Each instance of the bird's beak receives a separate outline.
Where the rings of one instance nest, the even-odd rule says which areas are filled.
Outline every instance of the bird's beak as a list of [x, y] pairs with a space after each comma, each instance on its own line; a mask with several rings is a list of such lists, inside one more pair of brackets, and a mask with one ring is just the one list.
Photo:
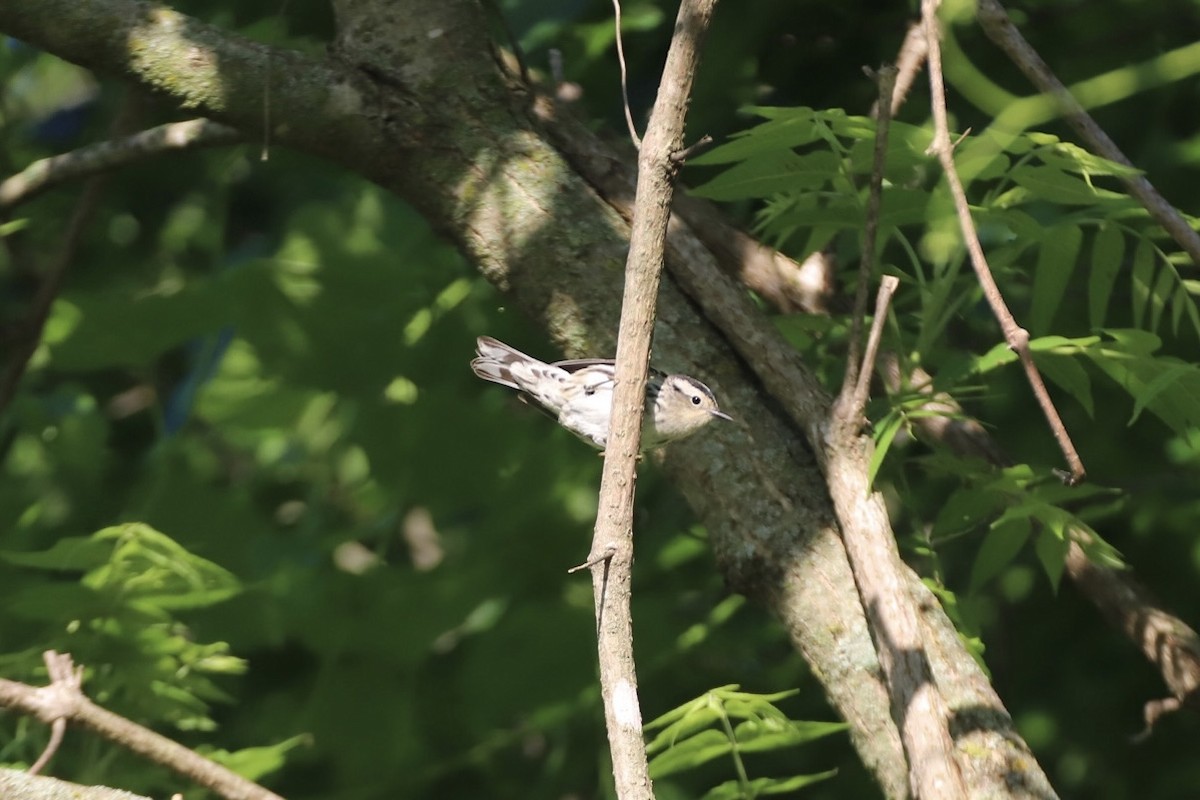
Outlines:
[[732, 417], [725, 413], [718, 410], [710, 410], [709, 413], [716, 417], [729, 421], [733, 421]]

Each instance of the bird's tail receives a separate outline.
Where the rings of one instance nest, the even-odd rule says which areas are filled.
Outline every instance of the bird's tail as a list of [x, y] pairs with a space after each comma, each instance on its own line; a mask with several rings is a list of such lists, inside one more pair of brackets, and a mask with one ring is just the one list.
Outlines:
[[544, 363], [525, 354], [506, 344], [488, 336], [482, 336], [477, 338], [477, 357], [471, 361], [471, 369], [480, 378], [519, 390], [528, 388], [513, 375], [514, 364], [525, 368], [516, 370], [518, 375], [528, 374], [530, 367], [546, 367]]

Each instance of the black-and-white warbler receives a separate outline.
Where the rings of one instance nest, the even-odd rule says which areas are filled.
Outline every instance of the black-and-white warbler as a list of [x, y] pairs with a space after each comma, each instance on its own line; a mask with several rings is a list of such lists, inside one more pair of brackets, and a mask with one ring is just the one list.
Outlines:
[[[609, 435], [616, 362], [602, 359], [580, 359], [546, 363], [531, 357], [493, 338], [484, 336], [477, 339], [477, 356], [470, 364], [477, 377], [519, 390], [522, 396], [557, 419], [562, 426], [590, 444], [604, 450]], [[715, 418], [732, 419], [721, 411], [711, 390], [701, 382], [685, 375], [669, 375], [652, 369], [648, 378], [641, 447], [645, 450], [691, 435]]]

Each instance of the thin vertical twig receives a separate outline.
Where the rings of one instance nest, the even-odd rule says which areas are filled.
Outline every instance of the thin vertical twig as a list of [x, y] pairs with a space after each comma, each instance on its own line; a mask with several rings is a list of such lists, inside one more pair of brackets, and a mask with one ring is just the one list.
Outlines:
[[630, 137], [635, 149], [640, 149], [642, 144], [632, 117], [627, 84], [627, 69], [623, 46], [623, 36], [621, 22], [621, 9], [620, 0], [612, 0], [614, 11], [615, 37], [619, 66], [624, 115]]
[[593, 541], [589, 557], [594, 589], [601, 686], [617, 795], [622, 800], [650, 800], [653, 796], [643, 736], [632, 644], [631, 581], [635, 484], [652, 334], [679, 153], [683, 150], [684, 120], [699, 57], [699, 47], [715, 9], [716, 0], [682, 0], [651, 118], [639, 155], [639, 167], [618, 339], [611, 425], [605, 455]]
[[862, 359], [862, 364], [849, 408], [854, 418], [862, 417], [869, 394], [871, 379], [880, 344], [890, 302], [899, 284], [897, 276], [883, 276], [877, 295], [872, 324]]
[[897, 74], [895, 67], [885, 66], [873, 74], [878, 86], [878, 114], [874, 147], [873, 166], [869, 185], [863, 246], [852, 316], [845, 375], [840, 396], [848, 399], [854, 386], [858, 383], [861, 370], [870, 373], [871, 367], [860, 363], [862, 329], [865, 317], [869, 284], [874, 270], [875, 255], [881, 205], [882, 187], [891, 117], [891, 99]]

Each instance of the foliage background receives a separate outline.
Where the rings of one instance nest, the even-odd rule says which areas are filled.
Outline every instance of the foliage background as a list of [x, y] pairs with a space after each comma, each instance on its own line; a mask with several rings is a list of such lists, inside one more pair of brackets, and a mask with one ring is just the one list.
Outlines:
[[[564, 571], [586, 554], [601, 464], [591, 451], [466, 370], [475, 336], [484, 332], [550, 357], [544, 341], [410, 210], [373, 186], [301, 155], [249, 145], [131, 167], [110, 179], [21, 389], [3, 421], [0, 490], [0, 674], [37, 682], [42, 649], [66, 649], [89, 668], [88, 692], [105, 706], [168, 729], [188, 744], [240, 752], [241, 763], [287, 797], [596, 797], [608, 771], [595, 681], [590, 585]], [[1176, 797], [1200, 783], [1194, 718], [1170, 717], [1147, 743], [1131, 746], [1143, 702], [1164, 694], [1155, 672], [1066, 585], [1055, 592], [1029, 547], [977, 591], [967, 591], [984, 531], [971, 530], [926, 552], [923, 532], [955, 485], [924, 470], [921, 449], [897, 446], [883, 475], [913, 562], [957, 594], [965, 632], [981, 635], [996, 686], [1054, 783], [1066, 797]], [[796, 719], [831, 719], [804, 666], [766, 614], [727, 594], [685, 506], [649, 465], [640, 479], [635, 607], [644, 710], [649, 719], [723, 683], [763, 692], [802, 688], [782, 706]], [[737, 111], [748, 104], [837, 107], [864, 114], [875, 91], [859, 68], [892, 59], [915, 8], [872, 2], [775, 4], [755, 1], [720, 9], [706, 52], [688, 130], [723, 136], [753, 123]], [[1088, 518], [1184, 620], [1200, 620], [1196, 433], [1172, 431], [1148, 413], [1129, 426], [1131, 400], [1096, 380], [1094, 415], [1066, 397], [1061, 405], [1094, 481], [1125, 493]], [[169, 110], [12, 41], [0, 48], [3, 172], [108, 135], [114, 117], [132, 105], [144, 125], [170, 118]], [[1200, 12], [1183, 0], [1095, 5], [1049, 0], [1015, 8], [1021, 27], [1065, 81], [1087, 78], [1195, 41]], [[1146, 89], [1096, 112], [1099, 122], [1180, 209], [1196, 209], [1198, 82], [1192, 77]], [[535, 66], [556, 46], [583, 93], [582, 112], [620, 131], [609, 3], [511, 1], [503, 7]], [[79, 193], [69, 186], [23, 207], [3, 255], [3, 318], [19, 319], [37, 285], [27, 268], [49, 261]], [[332, 33], [327, 4], [191, 0], [178, 9], [258, 39], [317, 52]], [[970, 406], [1019, 458], [1043, 470], [1058, 458], [1017, 369], [984, 375]], [[1020, 77], [972, 26], [960, 26], [947, 59], [956, 129], [982, 129], [991, 119], [980, 71], [1015, 94], [1028, 94]], [[171, 777], [75, 732], [54, 765], [60, 776], [159, 794], [179, 789]], [[808, 796], [865, 796], [873, 790], [844, 737], [749, 761], [755, 775], [841, 770]], [[634, 111], [647, 109], [670, 29], [670, 13], [649, 2], [624, 7]], [[46, 741], [41, 726], [8, 717], [0, 728], [0, 762], [31, 763]], [[1053, 333], [1087, 334], [1086, 269], [1077, 270], [1054, 318]], [[981, 355], [999, 338], [976, 301], [964, 306], [954, 341]], [[729, 772], [724, 763], [657, 785], [662, 798], [696, 796]], [[1014, 271], [1006, 276], [1018, 317], [1030, 311], [1030, 280]], [[1166, 349], [1193, 361], [1197, 337], [1184, 326]], [[900, 118], [925, 123], [925, 92], [919, 85]], [[93, 538], [93, 531], [140, 521], [170, 537], [131, 527]], [[847, 231], [833, 245], [852, 257], [858, 238]], [[1115, 298], [1113, 315], [1125, 326], [1129, 298]], [[748, 220], [758, 204], [746, 199], [730, 209]], [[699, 166], [686, 176], [697, 185], [714, 174]], [[1044, 130], [1073, 139], [1055, 122]]]

